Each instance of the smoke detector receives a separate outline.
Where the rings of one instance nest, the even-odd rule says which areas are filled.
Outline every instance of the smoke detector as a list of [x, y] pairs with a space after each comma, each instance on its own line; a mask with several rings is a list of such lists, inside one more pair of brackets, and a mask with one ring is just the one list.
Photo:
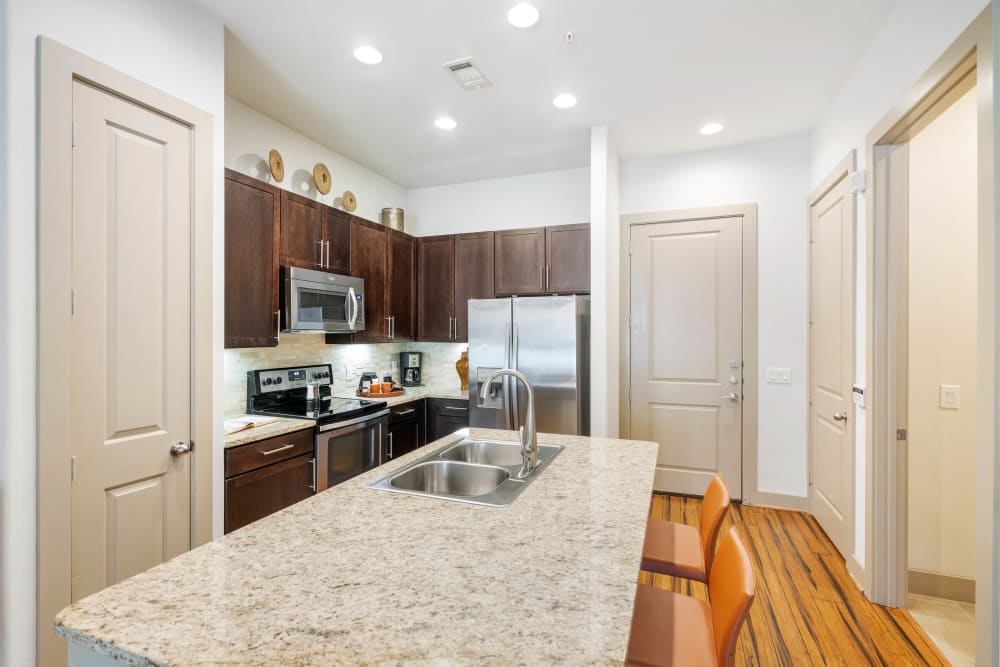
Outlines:
[[478, 67], [473, 63], [471, 58], [464, 58], [457, 60], [445, 63], [442, 66], [449, 71], [462, 87], [463, 89], [474, 91], [493, 84]]

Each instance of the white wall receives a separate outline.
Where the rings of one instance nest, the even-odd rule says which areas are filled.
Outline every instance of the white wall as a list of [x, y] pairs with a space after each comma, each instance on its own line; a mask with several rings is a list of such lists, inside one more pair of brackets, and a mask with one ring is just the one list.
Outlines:
[[[908, 527], [908, 569], [975, 579], [975, 477], [977, 453], [977, 293], [978, 274], [977, 251], [978, 224], [977, 195], [977, 102], [975, 90], [968, 93], [909, 142], [909, 285], [908, 472], [909, 476]], [[940, 385], [960, 385], [960, 406], [957, 410], [940, 408]]]
[[590, 169], [582, 168], [476, 181], [451, 185], [413, 189], [406, 193], [406, 228], [408, 232], [420, 236], [497, 230], [541, 226], [584, 223], [590, 221]]
[[[758, 361], [759, 367], [758, 492], [799, 496], [807, 495], [807, 451], [806, 438], [807, 234], [806, 205], [810, 151], [808, 138], [794, 138], [666, 157], [623, 161], [621, 171], [621, 214], [627, 214], [746, 203], [758, 204]], [[792, 384], [771, 386], [765, 382], [767, 367], [792, 368]]]
[[[355, 215], [379, 222], [382, 208], [405, 207], [407, 194], [402, 187], [384, 177], [299, 133], [231, 97], [225, 97], [225, 163], [227, 167], [254, 177], [271, 181], [267, 161], [269, 151], [273, 148], [279, 151], [285, 164], [285, 178], [278, 186], [337, 207], [341, 206], [341, 196], [346, 189], [355, 193], [358, 205]], [[323, 162], [331, 171], [332, 189], [327, 195], [318, 194], [313, 184], [312, 171], [316, 162]]]
[[[0, 263], [4, 274], [0, 280], [0, 321], [4, 322], [0, 344], [0, 440], [4, 445], [0, 467], [0, 596], [0, 664], [29, 665], [34, 663], [35, 609], [35, 565], [36, 357], [36, 231], [36, 37], [42, 34], [201, 108], [214, 115], [214, 235], [216, 251], [214, 349], [222, 350], [223, 135], [224, 83], [224, 35], [221, 23], [184, 0], [6, 0], [9, 96], [5, 102], [5, 127], [9, 141], [6, 156], [17, 156], [18, 169], [6, 172], [3, 186], [9, 196], [0, 198], [0, 224], [6, 225]], [[221, 395], [221, 352], [213, 369], [217, 391]], [[214, 420], [221, 425], [221, 412]]]
[[[907, 92], [956, 39], [989, 4], [988, 0], [950, 0], [946, 2], [922, 0], [900, 0], [819, 121], [812, 137], [812, 162], [810, 188], [818, 184], [851, 149], [857, 151], [858, 169], [866, 168], [865, 141], [866, 133], [901, 100]], [[858, 197], [856, 245], [858, 273], [856, 279], [856, 382], [863, 385], [865, 381], [865, 337], [867, 317], [865, 274], [865, 199]], [[865, 542], [865, 411], [855, 409], [856, 449], [855, 508], [855, 540], [854, 557], [864, 566]]]
[[620, 264], [621, 244], [620, 213], [620, 189], [621, 167], [614, 143], [607, 126], [592, 127], [591, 138], [590, 199], [591, 239], [591, 433], [596, 436], [615, 437], [619, 434], [620, 368]]

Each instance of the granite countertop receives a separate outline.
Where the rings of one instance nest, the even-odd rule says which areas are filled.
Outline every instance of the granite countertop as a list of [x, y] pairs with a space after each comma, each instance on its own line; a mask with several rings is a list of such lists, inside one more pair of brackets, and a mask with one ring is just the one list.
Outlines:
[[[625, 653], [657, 452], [655, 443], [541, 434], [538, 441], [566, 447], [509, 508], [493, 508], [374, 490], [365, 485], [454, 440], [449, 436], [80, 601], [58, 614], [55, 631], [81, 648], [134, 665], [345, 665], [622, 664]], [[515, 439], [515, 433], [471, 429], [474, 436]]]
[[244, 430], [225, 437], [223, 447], [227, 449], [248, 444], [269, 438], [301, 430], [313, 428], [316, 424], [315, 420], [291, 418], [277, 418], [277, 422]]

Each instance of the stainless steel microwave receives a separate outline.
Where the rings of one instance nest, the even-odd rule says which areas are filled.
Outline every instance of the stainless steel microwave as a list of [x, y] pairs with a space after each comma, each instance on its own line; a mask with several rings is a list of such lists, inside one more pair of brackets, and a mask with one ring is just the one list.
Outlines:
[[282, 267], [283, 286], [282, 295], [282, 331], [293, 333], [350, 333], [364, 330], [364, 283], [363, 279], [320, 271], [291, 267]]

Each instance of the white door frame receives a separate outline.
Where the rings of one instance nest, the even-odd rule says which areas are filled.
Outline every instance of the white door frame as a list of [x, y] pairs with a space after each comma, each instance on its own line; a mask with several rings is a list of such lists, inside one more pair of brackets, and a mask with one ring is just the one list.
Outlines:
[[[856, 151], [852, 150], [807, 198], [807, 222], [810, 226], [806, 249], [809, 288], [807, 295], [806, 388], [809, 393], [812, 388], [812, 335], [811, 328], [812, 270], [810, 249], [812, 209], [832, 189], [850, 176], [856, 170]], [[845, 361], [849, 366], [846, 377], [855, 378], [856, 358], [855, 323], [856, 317], [856, 237], [857, 208], [856, 195], [850, 191], [847, 204], [851, 207], [851, 234], [852, 256], [855, 260], [849, 267], [845, 267], [850, 277], [850, 288], [846, 296], [850, 302], [850, 355]], [[861, 566], [853, 556], [855, 541], [855, 475], [851, 475], [849, 482], [850, 491], [845, 506], [848, 553], [843, 554], [850, 572], [856, 579], [860, 576]], [[809, 486], [807, 494], [811, 513], [812, 485], [812, 438], [811, 399], [807, 401], [807, 459]], [[855, 470], [856, 454], [856, 433], [854, 424], [855, 410], [845, 430], [849, 443], [849, 455], [851, 459], [851, 469]]]
[[737, 217], [742, 218], [742, 302], [743, 314], [742, 331], [744, 394], [742, 409], [742, 494], [744, 503], [788, 507], [790, 497], [758, 492], [757, 449], [758, 392], [757, 295], [758, 290], [757, 251], [757, 204], [736, 205], [621, 215], [621, 236], [628, 241], [622, 243], [620, 310], [621, 334], [624, 344], [620, 346], [620, 372], [624, 382], [619, 393], [619, 428], [623, 438], [630, 437], [630, 399], [629, 395], [631, 359], [629, 320], [629, 309], [631, 286], [630, 255], [631, 227], [637, 225]]
[[997, 343], [996, 315], [998, 311], [995, 264], [1000, 253], [994, 228], [995, 196], [992, 13], [988, 7], [914, 86], [903, 100], [866, 135], [866, 152], [871, 169], [871, 188], [867, 201], [866, 303], [869, 318], [866, 327], [866, 378], [868, 401], [865, 441], [866, 456], [865, 563], [863, 586], [871, 601], [890, 606], [905, 606], [907, 565], [906, 450], [904, 441], [897, 441], [896, 429], [906, 429], [906, 304], [907, 284], [906, 247], [906, 142], [974, 85], [978, 104], [978, 220], [979, 400], [994, 409], [980, 409], [976, 485], [976, 630], [977, 664], [997, 664], [999, 639], [994, 631], [998, 599], [994, 574], [997, 568], [996, 487], [998, 457], [993, 454], [998, 442], [996, 410]]
[[72, 136], [73, 81], [80, 80], [171, 118], [192, 129], [192, 155], [194, 160], [192, 254], [192, 493], [192, 547], [212, 540], [213, 492], [213, 368], [217, 353], [213, 349], [213, 261], [212, 256], [213, 116], [47, 38], [39, 37], [38, 160], [38, 272], [38, 379], [37, 602], [36, 633], [38, 665], [66, 664], [65, 642], [54, 635], [53, 617], [70, 602], [71, 542], [71, 488], [70, 483], [71, 429], [62, 400], [66, 393], [66, 374], [71, 366], [70, 348], [66, 339], [71, 329]]

